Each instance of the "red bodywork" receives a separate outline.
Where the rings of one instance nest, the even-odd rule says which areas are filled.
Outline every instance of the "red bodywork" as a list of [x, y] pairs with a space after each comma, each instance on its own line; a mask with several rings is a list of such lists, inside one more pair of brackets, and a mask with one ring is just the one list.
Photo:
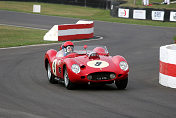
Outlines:
[[[62, 57], [56, 57], [57, 51], [52, 49], [51, 49], [47, 51], [45, 55], [45, 66], [47, 70], [47, 65], [49, 62], [51, 69], [52, 73], [58, 78], [63, 80], [64, 73], [64, 69], [67, 68], [68, 75], [71, 82], [74, 83], [89, 83], [87, 82], [95, 83], [99, 82], [108, 83], [113, 83], [114, 81], [115, 80], [120, 79], [124, 79], [128, 77], [129, 69], [128, 69], [125, 71], [122, 70], [119, 65], [120, 62], [123, 61], [128, 62], [123, 57], [118, 55], [116, 56], [110, 56], [104, 52], [103, 51], [98, 53], [98, 57], [89, 57], [88, 54], [84, 54], [72, 53], [66, 56]], [[115, 73], [116, 77], [113, 79], [98, 79], [90, 80], [86, 77], [89, 75], [94, 73], [96, 74], [109, 73]], [[106, 65], [108, 62], [108, 66], [107, 67], [97, 68], [96, 66], [96, 68], [88, 66], [88, 63], [92, 61], [101, 61], [104, 63], [105, 61]], [[71, 68], [73, 64], [75, 64], [79, 65], [80, 69], [80, 72], [76, 74], [76, 73], [73, 72]]]

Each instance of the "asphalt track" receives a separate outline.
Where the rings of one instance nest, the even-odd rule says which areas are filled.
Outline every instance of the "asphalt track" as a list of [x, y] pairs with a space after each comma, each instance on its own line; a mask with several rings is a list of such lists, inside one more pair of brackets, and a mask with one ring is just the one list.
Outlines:
[[[114, 84], [101, 87], [80, 87], [75, 90], [66, 90], [63, 84], [53, 85], [48, 82], [43, 60], [45, 52], [51, 48], [57, 49], [58, 45], [43, 46], [19, 48], [17, 49], [0, 49], [0, 118], [172, 118], [176, 116], [176, 93], [175, 89], [167, 88], [158, 84], [159, 66], [159, 46], [173, 43], [172, 37], [176, 34], [176, 28], [167, 28], [147, 26], [132, 25], [113, 23], [95, 21], [95, 34], [105, 37], [103, 40], [75, 43], [75, 45], [82, 45], [86, 44], [88, 45], [103, 44], [107, 46], [111, 55], [123, 55], [127, 60], [130, 67], [129, 83], [126, 90], [117, 90]], [[79, 19], [74, 19], [58, 17], [38, 15], [13, 12], [4, 11], [0, 11], [0, 24], [5, 24], [22, 26], [49, 29], [55, 24], [74, 23]]]

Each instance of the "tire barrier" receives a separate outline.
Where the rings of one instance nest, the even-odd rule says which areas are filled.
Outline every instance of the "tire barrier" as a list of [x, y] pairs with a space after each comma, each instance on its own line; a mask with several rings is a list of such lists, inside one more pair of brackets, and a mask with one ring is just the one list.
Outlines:
[[171, 10], [161, 9], [145, 8], [138, 8], [124, 7], [120, 7], [116, 5], [118, 4], [114, 4], [112, 1], [111, 9], [111, 13], [110, 11], [111, 16], [115, 17], [124, 18], [134, 19], [145, 20], [154, 20], [159, 21], [172, 22], [176, 22], [176, 10]]
[[75, 24], [69, 24], [55, 25], [46, 33], [43, 39], [47, 41], [58, 41], [73, 40], [84, 39], [88, 39], [93, 38], [94, 34], [94, 22], [92, 21], [83, 21], [81, 20], [79, 21]]
[[159, 83], [164, 86], [172, 88], [176, 88], [176, 44], [170, 44], [172, 45], [161, 46], [160, 49], [160, 62], [159, 77]]

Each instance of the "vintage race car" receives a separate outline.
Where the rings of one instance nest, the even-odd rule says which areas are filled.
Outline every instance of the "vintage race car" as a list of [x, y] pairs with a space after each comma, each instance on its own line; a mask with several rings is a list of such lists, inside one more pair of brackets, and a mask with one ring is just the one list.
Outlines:
[[47, 74], [49, 82], [53, 84], [58, 83], [58, 81], [62, 81], [67, 89], [72, 89], [76, 86], [80, 84], [96, 84], [94, 83], [110, 84], [115, 83], [118, 89], [124, 89], [127, 87], [128, 81], [129, 66], [128, 66], [127, 62], [124, 57], [118, 55], [116, 56], [109, 56], [108, 50], [107, 50], [106, 46], [88, 46], [84, 45], [86, 46], [75, 46], [74, 48], [74, 52], [71, 53], [65, 56], [63, 54], [63, 50], [57, 51], [53, 49], [48, 50], [45, 55], [44, 61], [46, 70], [47, 70]]

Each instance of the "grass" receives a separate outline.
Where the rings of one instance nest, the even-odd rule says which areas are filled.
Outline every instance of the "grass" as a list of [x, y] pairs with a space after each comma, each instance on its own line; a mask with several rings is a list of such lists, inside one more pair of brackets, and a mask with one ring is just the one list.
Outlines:
[[[136, 20], [132, 19], [116, 18], [110, 16], [110, 12], [111, 11], [102, 9], [85, 7], [75, 6], [59, 4], [40, 3], [32, 2], [18, 2], [4, 1], [0, 1], [0, 9], [5, 10], [16, 11], [23, 12], [32, 13], [32, 9], [34, 4], [40, 4], [41, 6], [41, 14], [47, 15], [58, 16], [68, 17], [75, 18], [93, 20], [97, 20], [101, 21], [114, 22], [130, 24], [149, 25], [155, 26], [172, 27], [176, 27], [176, 23], [174, 22], [165, 22], [146, 20]], [[129, 2], [134, 1], [132, 0], [128, 0]], [[136, 0], [138, 1], [140, 0]]]
[[172, 39], [175, 40], [176, 40], [176, 36]]
[[[40, 4], [41, 6], [41, 14], [45, 15], [60, 16], [75, 18], [104, 21], [130, 24], [149, 25], [155, 26], [172, 27], [176, 27], [176, 23], [174, 22], [162, 22], [158, 21], [142, 20], [127, 19], [119, 18], [114, 18], [110, 16], [110, 11], [108, 10], [93, 8], [88, 8], [77, 6], [66, 5], [58, 4], [38, 3], [34, 2], [16, 2], [4, 1], [0, 1], [0, 9], [3, 10], [15, 11], [28, 13], [32, 13], [32, 9], [34, 4]], [[50, 43], [54, 43], [47, 41], [43, 41], [43, 37], [47, 31], [38, 30], [36, 29], [22, 28], [10, 26], [4, 26], [0, 25], [0, 48], [9, 47], [19, 46], [37, 44]], [[130, 2], [134, 0], [128, 0]], [[173, 38], [176, 40], [176, 37]], [[139, 4], [137, 1], [137, 5]]]
[[39, 30], [36, 29], [22, 28], [11, 26], [6, 26], [0, 25], [0, 48], [11, 47], [20, 46], [36, 44], [53, 43], [53, 42], [45, 41], [44, 42], [43, 37], [47, 31]]
[[[136, 0], [136, 5], [134, 5], [134, 0], [122, 0], [127, 2], [125, 4], [121, 4], [121, 6], [129, 6], [127, 7], [131, 6], [129, 7], [143, 8], [148, 8], [163, 9], [176, 10], [176, 4], [172, 4], [168, 5], [164, 4], [153, 4], [156, 3], [160, 3], [164, 1], [165, 0], [149, 0], [149, 4], [150, 2], [151, 6], [143, 6], [142, 4], [142, 0]], [[169, 0], [172, 1], [176, 1], [176, 0]]]
[[87, 16], [85, 17], [91, 16], [97, 13], [104, 11], [105, 10], [100, 9], [90, 8], [86, 7], [88, 8], [77, 6], [66, 5], [58, 4], [51, 4], [45, 3], [29, 2], [21, 2], [5, 1], [0, 1], [0, 9], [13, 11], [28, 12], [32, 13], [34, 3], [35, 4], [40, 4], [41, 6], [41, 14], [51, 15], [62, 16], [68, 17], [66, 16], [73, 17], [82, 17]]

